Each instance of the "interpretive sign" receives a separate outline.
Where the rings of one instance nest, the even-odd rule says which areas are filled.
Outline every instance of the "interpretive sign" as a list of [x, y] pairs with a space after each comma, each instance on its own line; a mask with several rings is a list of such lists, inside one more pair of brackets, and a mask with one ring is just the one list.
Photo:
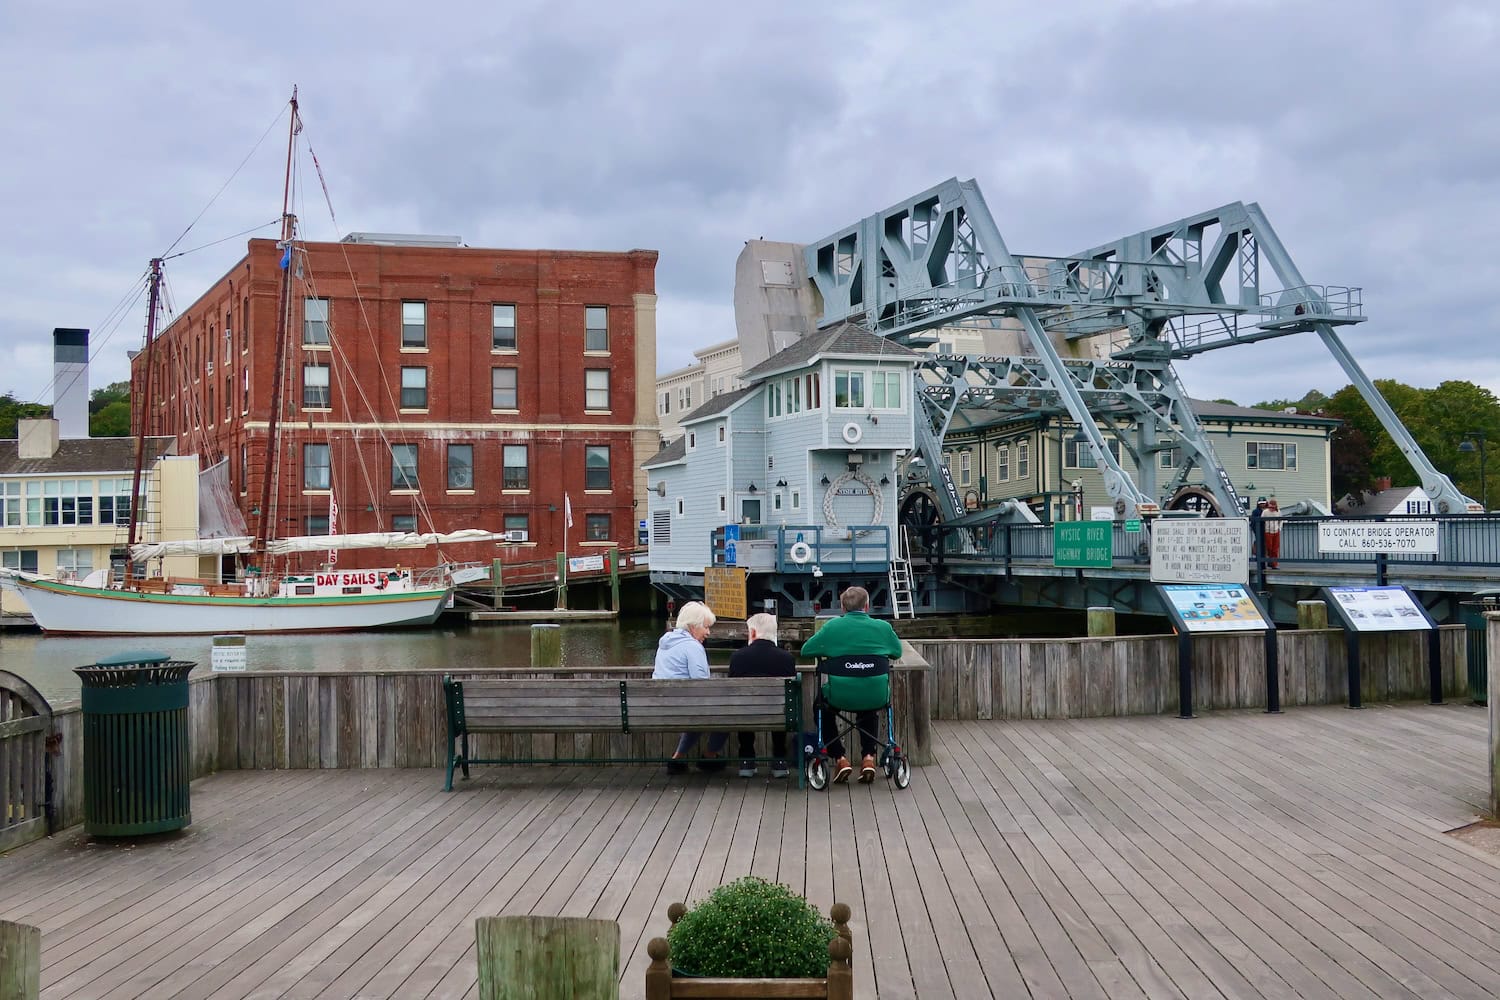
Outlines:
[[602, 571], [604, 567], [604, 558], [602, 554], [578, 557], [571, 557], [567, 560], [568, 570], [571, 573], [593, 571]]
[[246, 635], [217, 635], [212, 637], [211, 668], [212, 672], [244, 672], [247, 668], [247, 654]]
[[1160, 590], [1186, 629], [1195, 632], [1256, 631], [1271, 628], [1245, 586], [1239, 584], [1197, 585], [1163, 585]]
[[1439, 531], [1437, 521], [1336, 521], [1318, 522], [1318, 551], [1323, 554], [1352, 553], [1402, 553], [1435, 555], [1439, 553]]
[[705, 567], [705, 601], [719, 619], [734, 618], [743, 619], [748, 617], [747, 603], [747, 572], [744, 568], [723, 566]]
[[1114, 510], [1112, 506], [1104, 505], [1106, 506], [1090, 506], [1090, 520], [1097, 521], [1114, 521]]
[[1112, 523], [1107, 521], [1078, 521], [1053, 524], [1054, 566], [1065, 568], [1110, 568], [1112, 564]]
[[1327, 588], [1339, 613], [1352, 628], [1360, 632], [1401, 631], [1427, 630], [1432, 627], [1428, 617], [1403, 586], [1348, 586]]
[[1155, 521], [1152, 528], [1151, 565], [1151, 581], [1161, 583], [1203, 583], [1208, 584], [1249, 583], [1249, 525], [1246, 519], [1216, 518], [1164, 518]]

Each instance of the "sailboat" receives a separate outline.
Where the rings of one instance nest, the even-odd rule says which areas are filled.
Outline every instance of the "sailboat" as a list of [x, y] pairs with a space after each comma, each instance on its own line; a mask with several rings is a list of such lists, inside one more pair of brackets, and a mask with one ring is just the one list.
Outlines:
[[[132, 485], [127, 559], [112, 569], [101, 569], [78, 582], [48, 579], [20, 571], [0, 570], [0, 583], [21, 593], [43, 631], [61, 634], [195, 634], [317, 632], [431, 625], [451, 603], [454, 586], [486, 572], [481, 569], [458, 570], [442, 565], [421, 572], [408, 567], [339, 570], [328, 568], [340, 550], [367, 548], [402, 550], [507, 539], [505, 534], [471, 528], [447, 533], [385, 532], [270, 538], [275, 508], [271, 474], [264, 475], [258, 511], [265, 511], [254, 534], [247, 533], [243, 517], [231, 502], [219, 504], [216, 537], [154, 542], [139, 540], [146, 513], [141, 502], [147, 421], [144, 411], [151, 398], [150, 359], [158, 307], [162, 259], [151, 261], [145, 348], [146, 377]], [[284, 251], [276, 332], [276, 358], [268, 434], [268, 467], [276, 469], [280, 444], [278, 429], [296, 234], [296, 218], [289, 212], [293, 142], [301, 127], [294, 88], [279, 248]], [[170, 555], [236, 557], [245, 569], [240, 582], [227, 583], [142, 576], [135, 569]], [[267, 571], [273, 563], [291, 564], [302, 553], [328, 553], [324, 567], [315, 571]]]

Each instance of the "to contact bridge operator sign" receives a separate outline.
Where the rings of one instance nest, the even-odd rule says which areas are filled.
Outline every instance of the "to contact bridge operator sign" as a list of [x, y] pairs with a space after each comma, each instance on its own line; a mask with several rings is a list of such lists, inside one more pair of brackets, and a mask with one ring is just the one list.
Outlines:
[[1439, 527], [1437, 521], [1325, 521], [1318, 524], [1318, 551], [1323, 554], [1352, 553], [1424, 554], [1435, 555], [1439, 553]]

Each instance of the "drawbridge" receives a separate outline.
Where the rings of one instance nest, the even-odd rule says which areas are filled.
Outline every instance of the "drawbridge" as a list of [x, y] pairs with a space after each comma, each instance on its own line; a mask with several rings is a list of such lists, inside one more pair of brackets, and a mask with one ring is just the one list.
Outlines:
[[[822, 299], [818, 328], [854, 321], [910, 347], [932, 346], [943, 329], [990, 331], [1006, 350], [980, 356], [937, 354], [918, 369], [915, 454], [923, 459], [943, 520], [959, 518], [964, 508], [942, 458], [942, 441], [959, 408], [1030, 417], [1067, 414], [1080, 430], [1102, 475], [1118, 520], [1153, 514], [1199, 467], [1221, 513], [1241, 517], [1247, 509], [1218, 458], [1174, 369], [1174, 362], [1217, 350], [1300, 334], [1317, 335], [1407, 458], [1439, 515], [1483, 512], [1433, 466], [1344, 343], [1338, 331], [1365, 321], [1360, 288], [1307, 283], [1258, 204], [1236, 202], [1057, 258], [1010, 251], [975, 181], [951, 179], [804, 247], [805, 275]], [[1157, 453], [1177, 448], [1182, 458], [1170, 477], [1159, 481]], [[1136, 475], [1129, 474], [1106, 442], [1106, 431], [1131, 455]], [[1024, 504], [1011, 503], [1015, 520], [1034, 519]]]

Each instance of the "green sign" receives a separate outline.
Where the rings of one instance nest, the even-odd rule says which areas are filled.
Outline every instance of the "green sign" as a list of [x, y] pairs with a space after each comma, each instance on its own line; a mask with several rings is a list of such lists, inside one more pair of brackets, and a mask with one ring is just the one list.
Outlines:
[[1137, 518], [1124, 521], [1124, 531], [1128, 533], [1137, 533], [1142, 531], [1142, 524], [1141, 520]]
[[1112, 564], [1112, 535], [1113, 521], [1078, 521], [1053, 524], [1054, 566], [1064, 568], [1110, 568]]

